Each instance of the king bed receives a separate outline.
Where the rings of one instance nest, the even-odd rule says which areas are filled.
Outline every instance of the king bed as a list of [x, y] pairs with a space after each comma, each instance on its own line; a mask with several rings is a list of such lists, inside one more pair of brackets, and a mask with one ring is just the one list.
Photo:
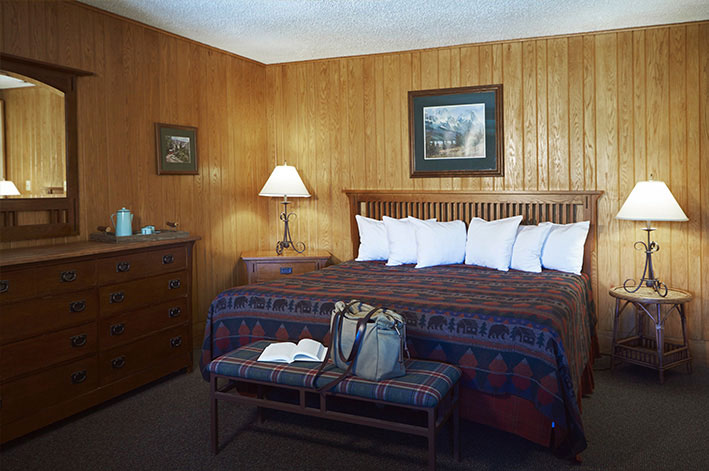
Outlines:
[[555, 450], [559, 455], [573, 457], [586, 447], [581, 412], [581, 396], [593, 390], [592, 362], [597, 352], [596, 319], [590, 275], [595, 252], [596, 202], [602, 192], [422, 192], [346, 190], [350, 205], [353, 249], [356, 255], [360, 237], [354, 216], [435, 218], [439, 221], [464, 220], [479, 217], [492, 220], [521, 214], [526, 225], [547, 221], [562, 224], [590, 220], [590, 227], [584, 249], [583, 273], [579, 275], [551, 270], [534, 273], [512, 270], [506, 272], [465, 264], [443, 265], [417, 269], [413, 265], [387, 266], [381, 261], [349, 261], [314, 272], [225, 290], [214, 299], [209, 309], [200, 363], [207, 380], [206, 366], [213, 358], [260, 339], [293, 340], [308, 337], [328, 343], [329, 320], [335, 301], [354, 299], [395, 310], [407, 319], [407, 342], [412, 357], [450, 362], [461, 367], [461, 417], [513, 433]]

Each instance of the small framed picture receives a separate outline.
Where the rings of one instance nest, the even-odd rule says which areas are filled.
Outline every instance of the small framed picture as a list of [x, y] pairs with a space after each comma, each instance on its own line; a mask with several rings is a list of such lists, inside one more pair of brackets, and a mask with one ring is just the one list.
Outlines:
[[410, 162], [411, 177], [487, 177], [504, 175], [503, 124], [502, 84], [416, 91], [408, 91], [409, 106]]
[[196, 175], [200, 172], [198, 170], [197, 139], [197, 128], [195, 127], [173, 125], [160, 123], [155, 123], [156, 132], [157, 154], [157, 175]]

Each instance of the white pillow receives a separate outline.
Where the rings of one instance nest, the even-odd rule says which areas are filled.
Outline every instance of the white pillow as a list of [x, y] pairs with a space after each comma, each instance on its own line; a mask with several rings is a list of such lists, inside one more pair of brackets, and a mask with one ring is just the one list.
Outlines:
[[[400, 219], [395, 219], [384, 215], [383, 220], [387, 235], [389, 254], [388, 260], [386, 265], [391, 266], [396, 266], [404, 264], [417, 263], [417, 249], [414, 226], [411, 220], [416, 218], [411, 217]], [[435, 221], [434, 218], [428, 221]]]
[[583, 263], [584, 253], [584, 246], [589, 229], [590, 224], [589, 220], [565, 225], [552, 224], [552, 228], [542, 249], [542, 265], [544, 268], [577, 274], [580, 274]]
[[465, 257], [466, 231], [465, 223], [459, 220], [448, 222], [424, 221], [416, 219], [411, 219], [415, 229], [415, 236], [417, 248], [417, 264], [414, 268], [421, 268], [439, 265], [462, 263]]
[[510, 268], [523, 271], [538, 273], [542, 271], [541, 259], [542, 249], [548, 235], [552, 228], [552, 223], [546, 222], [537, 225], [519, 226], [513, 248]]
[[389, 255], [388, 242], [386, 228], [383, 221], [365, 217], [360, 215], [355, 216], [358, 225], [360, 240], [360, 244], [356, 261], [388, 260]]
[[496, 269], [502, 271], [508, 271], [512, 254], [513, 247], [518, 228], [523, 216], [512, 217], [489, 222], [477, 217], [472, 219], [468, 228], [465, 257], [465, 264], [482, 266]]

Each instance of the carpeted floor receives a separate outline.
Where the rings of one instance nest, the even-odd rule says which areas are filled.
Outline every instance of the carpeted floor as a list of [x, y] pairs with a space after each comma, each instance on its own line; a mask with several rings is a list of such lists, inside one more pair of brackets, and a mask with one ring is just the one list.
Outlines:
[[[209, 451], [209, 419], [208, 386], [196, 369], [191, 374], [177, 374], [103, 405], [5, 445], [0, 453], [1, 471], [26, 470], [254, 470], [373, 470], [426, 469], [426, 443], [424, 438], [271, 411], [263, 425], [252, 424], [256, 409], [228, 404], [220, 407], [221, 452], [215, 457]], [[667, 373], [665, 385], [659, 385], [655, 371], [629, 365], [622, 366], [612, 374], [602, 369], [596, 372], [597, 392], [583, 401], [584, 419], [589, 447], [582, 455], [583, 463], [578, 465], [556, 458], [550, 451], [518, 437], [475, 424], [462, 422], [461, 433], [462, 462], [452, 460], [447, 433], [441, 433], [437, 469], [444, 470], [684, 470], [706, 470], [709, 454], [709, 368], [696, 368], [691, 376], [682, 368]], [[600, 369], [608, 362], [605, 358], [596, 364]]]

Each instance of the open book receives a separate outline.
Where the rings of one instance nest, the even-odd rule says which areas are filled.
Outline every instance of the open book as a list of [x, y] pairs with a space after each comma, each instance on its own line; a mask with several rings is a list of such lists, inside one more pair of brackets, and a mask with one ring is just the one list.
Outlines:
[[285, 342], [273, 343], [267, 346], [259, 357], [257, 361], [262, 361], [286, 363], [291, 363], [295, 361], [318, 361], [322, 362], [327, 352], [327, 347], [315, 340], [304, 338], [299, 341], [297, 345], [292, 342]]

